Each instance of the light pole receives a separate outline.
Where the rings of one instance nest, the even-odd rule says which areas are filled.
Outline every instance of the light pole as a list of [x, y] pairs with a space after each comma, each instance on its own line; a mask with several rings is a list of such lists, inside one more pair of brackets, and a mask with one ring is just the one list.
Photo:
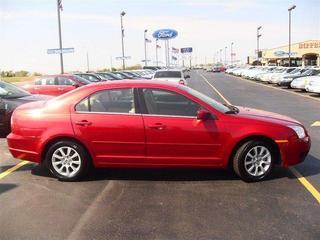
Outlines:
[[220, 63], [222, 63], [222, 49], [219, 50], [220, 54]]
[[289, 68], [291, 65], [291, 11], [296, 8], [296, 5], [291, 6], [289, 9], [288, 7], [289, 17], [289, 53], [288, 51], [289, 59]]
[[158, 48], [160, 48], [160, 46], [158, 44], [158, 39], [156, 39], [155, 43], [156, 41], [156, 64], [157, 68], [159, 64], [158, 57]]
[[234, 43], [232, 41], [231, 45], [230, 54], [230, 63], [232, 66], [233, 62], [233, 47]]
[[89, 56], [88, 51], [86, 55], [87, 61], [87, 72], [90, 72], [89, 61]]
[[257, 60], [259, 60], [259, 40], [262, 35], [259, 33], [259, 31], [262, 27], [263, 26], [259, 26], [257, 29]]
[[120, 14], [121, 22], [121, 32], [122, 48], [122, 67], [124, 71], [125, 69], [125, 60], [124, 45], [124, 34], [123, 19], [123, 15], [124, 17], [126, 13], [123, 10]]
[[224, 56], [225, 54], [224, 59], [225, 57], [224, 61], [224, 65], [227, 65], [227, 53], [226, 55], [227, 50], [227, 46], [225, 47]]
[[57, 0], [57, 7], [58, 23], [59, 40], [60, 56], [60, 60], [61, 74], [65, 73], [64, 72], [63, 56], [62, 49], [62, 42], [61, 25], [60, 14], [60, 10], [62, 10], [62, 5], [61, 0]]
[[147, 39], [146, 34], [148, 30], [146, 28], [144, 31], [144, 44], [145, 58], [145, 66], [147, 66]]

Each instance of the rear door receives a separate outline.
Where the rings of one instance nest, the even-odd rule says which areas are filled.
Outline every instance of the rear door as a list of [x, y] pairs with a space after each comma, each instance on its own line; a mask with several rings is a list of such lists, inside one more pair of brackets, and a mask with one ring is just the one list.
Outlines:
[[78, 104], [76, 106], [75, 110], [72, 114], [72, 122], [74, 127], [75, 135], [87, 143], [93, 150], [93, 154], [99, 165], [104, 166], [120, 166], [124, 164], [135, 165], [144, 163], [145, 155], [145, 136], [142, 115], [137, 113], [136, 106], [136, 102], [134, 96], [134, 90], [131, 88], [123, 88], [119, 89], [113, 89], [100, 91], [93, 94], [86, 98]]
[[147, 113], [142, 115], [145, 126], [146, 138], [147, 158], [150, 164], [163, 165], [169, 166], [172, 165], [191, 165], [198, 166], [219, 165], [221, 162], [221, 152], [222, 140], [216, 120], [210, 119], [203, 121], [197, 120], [197, 111], [204, 107], [195, 102], [178, 93], [161, 89], [139, 89], [140, 96], [144, 99], [145, 106]]

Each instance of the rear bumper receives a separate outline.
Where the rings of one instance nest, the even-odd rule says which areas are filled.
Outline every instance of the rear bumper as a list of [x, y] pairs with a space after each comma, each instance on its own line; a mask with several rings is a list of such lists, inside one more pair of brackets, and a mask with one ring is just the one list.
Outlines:
[[304, 137], [306, 138], [300, 139], [294, 137], [287, 142], [278, 143], [278, 144], [280, 151], [282, 163], [282, 165], [288, 167], [288, 166], [292, 166], [300, 163], [304, 161], [304, 160], [308, 154], [311, 146], [311, 140], [309, 136]]
[[41, 162], [41, 158], [40, 154], [36, 151], [39, 140], [40, 139], [28, 137], [24, 137], [10, 133], [7, 137], [7, 141], [10, 153], [14, 156], [13, 157], [18, 159], [31, 161], [34, 162], [39, 163]]

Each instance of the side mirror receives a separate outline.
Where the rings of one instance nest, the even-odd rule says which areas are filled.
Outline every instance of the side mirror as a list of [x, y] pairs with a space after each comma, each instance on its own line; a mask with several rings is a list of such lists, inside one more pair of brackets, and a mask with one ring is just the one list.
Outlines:
[[189, 76], [191, 75], [186, 75], [185, 77], [186, 79], [191, 77]]
[[212, 114], [208, 111], [203, 109], [200, 109], [197, 113], [197, 119], [200, 120], [204, 121], [210, 118], [212, 118]]
[[73, 83], [75, 84], [71, 84], [76, 88], [80, 87], [81, 86], [77, 83]]

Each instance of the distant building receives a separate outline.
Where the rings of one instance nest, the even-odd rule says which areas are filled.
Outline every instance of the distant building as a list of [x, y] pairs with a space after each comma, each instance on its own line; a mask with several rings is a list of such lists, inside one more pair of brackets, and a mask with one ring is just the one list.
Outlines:
[[[291, 66], [320, 66], [320, 40], [309, 40], [307, 41], [291, 44]], [[266, 49], [262, 50], [262, 58], [261, 62], [264, 64], [270, 64], [285, 66], [289, 66], [289, 46], [287, 45], [276, 47], [277, 48]]]

